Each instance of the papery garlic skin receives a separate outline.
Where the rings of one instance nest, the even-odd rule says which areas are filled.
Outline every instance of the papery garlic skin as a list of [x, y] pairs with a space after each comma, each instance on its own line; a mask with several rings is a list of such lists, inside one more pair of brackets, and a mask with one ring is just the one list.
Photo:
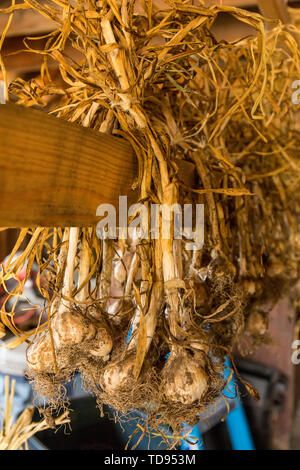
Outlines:
[[53, 353], [51, 345], [51, 339], [48, 331], [38, 336], [29, 346], [27, 350], [27, 366], [32, 370], [36, 372], [45, 373], [50, 373], [54, 372], [54, 360]]
[[106, 369], [103, 375], [101, 385], [105, 392], [112, 393], [125, 386], [132, 377], [133, 379], [134, 364], [134, 360], [135, 360], [134, 356], [131, 356], [126, 359], [113, 366]]
[[63, 312], [59, 312], [53, 319], [52, 327], [54, 340], [57, 347], [69, 346], [81, 344], [82, 342], [94, 339], [97, 333], [96, 324], [84, 316], [79, 311], [73, 310], [66, 310]]
[[180, 355], [174, 357], [170, 357], [164, 373], [165, 379], [164, 394], [167, 399], [173, 402], [179, 402], [185, 405], [190, 405], [201, 399], [208, 389], [208, 379], [207, 375], [203, 369], [200, 361], [192, 356], [189, 357], [185, 354], [179, 354]]

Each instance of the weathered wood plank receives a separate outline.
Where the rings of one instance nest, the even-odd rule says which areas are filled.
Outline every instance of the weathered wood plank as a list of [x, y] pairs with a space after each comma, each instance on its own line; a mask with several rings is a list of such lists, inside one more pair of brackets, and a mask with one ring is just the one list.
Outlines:
[[93, 225], [97, 222], [96, 209], [101, 203], [110, 203], [118, 207], [118, 195], [127, 195], [130, 202], [135, 194], [131, 189], [136, 173], [137, 164], [131, 145], [123, 139], [106, 135], [62, 120], [38, 110], [30, 109], [11, 104], [0, 105], [0, 226], [5, 227], [48, 226], [68, 226]]

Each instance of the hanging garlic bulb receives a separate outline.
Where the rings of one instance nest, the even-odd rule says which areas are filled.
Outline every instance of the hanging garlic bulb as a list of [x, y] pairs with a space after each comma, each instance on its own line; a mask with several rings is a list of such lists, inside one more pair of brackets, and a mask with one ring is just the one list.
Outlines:
[[[137, 335], [133, 335], [128, 347], [128, 352], [131, 351], [131, 354], [116, 364], [107, 367], [103, 374], [100, 386], [108, 393], [112, 393], [127, 385], [132, 378], [139, 376], [140, 370], [136, 375], [135, 364], [136, 357], [134, 352], [137, 345]], [[151, 342], [153, 338], [156, 326], [157, 318], [161, 305], [162, 299], [162, 284], [158, 281], [152, 288], [150, 303], [145, 319], [145, 323], [147, 334], [146, 354], [149, 349]], [[134, 317], [133, 325], [137, 325], [137, 323]], [[135, 317], [140, 313], [136, 309]]]
[[123, 387], [127, 385], [128, 381], [134, 377], [133, 373], [134, 371], [134, 367], [135, 357], [132, 355], [121, 361], [117, 364], [108, 367], [104, 372], [103, 377], [101, 383], [101, 387], [107, 392], [112, 393]]
[[27, 364], [32, 371], [43, 373], [53, 373], [55, 368], [54, 365], [54, 359], [49, 331], [38, 336], [36, 340], [28, 347], [27, 352]]
[[[37, 336], [29, 346], [27, 350], [26, 361], [27, 359], [27, 365], [30, 370], [37, 372], [53, 373], [55, 371], [54, 362], [54, 358], [50, 335], [49, 330]], [[63, 271], [68, 252], [69, 229], [66, 228], [63, 235], [62, 244], [58, 258], [58, 263], [59, 269], [58, 276]], [[60, 300], [59, 297], [54, 295], [50, 309], [50, 316], [54, 315], [58, 308]]]
[[256, 336], [262, 336], [266, 334], [268, 327], [268, 320], [267, 316], [262, 313], [258, 311], [254, 311], [252, 312], [251, 312], [247, 320], [246, 325], [246, 329], [249, 334], [255, 337]]
[[[53, 335], [56, 347], [70, 346], [80, 344], [85, 341], [95, 338], [96, 334], [96, 327], [88, 320], [84, 316], [81, 312], [71, 308], [71, 304], [69, 300], [62, 299], [57, 314], [54, 316], [52, 324], [53, 330]], [[68, 250], [67, 261], [64, 278], [64, 285], [62, 291], [63, 297], [71, 298], [73, 289], [74, 268], [76, 255], [79, 232], [79, 228], [72, 227], [70, 230], [69, 246]]]
[[95, 338], [89, 351], [89, 354], [95, 357], [103, 357], [107, 356], [111, 352], [113, 345], [113, 340], [106, 323], [104, 319], [100, 320], [98, 315], [98, 320], [94, 320], [92, 317], [92, 320], [95, 325], [97, 330]]
[[164, 371], [164, 394], [167, 399], [173, 402], [179, 402], [186, 405], [190, 405], [202, 398], [208, 388], [208, 377], [203, 367], [203, 361], [200, 356], [190, 354], [187, 351], [181, 350], [177, 354], [173, 352], [170, 357], [167, 365]]
[[[84, 320], [84, 324], [88, 326], [90, 334], [85, 337], [85, 341], [93, 340], [88, 351], [89, 354], [94, 357], [102, 357], [106, 356], [111, 352], [113, 345], [113, 341], [107, 324], [99, 311], [94, 307], [85, 307], [85, 310], [83, 314]], [[79, 274], [78, 283], [79, 291], [75, 299], [80, 302], [82, 306], [91, 301], [89, 290], [89, 283], [88, 279], [90, 268], [90, 253], [87, 239], [83, 237], [80, 257]]]

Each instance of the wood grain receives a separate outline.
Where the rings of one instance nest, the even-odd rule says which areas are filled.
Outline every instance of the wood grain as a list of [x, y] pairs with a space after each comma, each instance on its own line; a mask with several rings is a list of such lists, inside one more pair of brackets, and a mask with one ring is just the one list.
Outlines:
[[134, 194], [131, 187], [136, 175], [137, 164], [134, 153], [129, 143], [123, 139], [103, 134], [57, 118], [38, 110], [34, 110], [11, 104], [0, 105], [0, 226], [5, 227], [62, 226], [89, 226], [97, 223], [96, 210], [101, 203], [114, 204], [117, 208], [119, 195], [127, 195], [129, 202], [133, 200]]
[[[261, 12], [266, 18], [275, 19], [280, 19], [283, 24], [288, 24], [292, 23], [292, 19], [290, 16], [288, 8], [288, 4], [287, 0], [258, 0], [259, 8]], [[298, 34], [293, 33], [293, 35], [299, 47], [300, 47], [300, 39]], [[269, 29], [275, 25], [270, 24], [266, 24], [266, 28]], [[283, 41], [279, 43], [283, 48], [287, 47]]]
[[259, 8], [262, 14], [267, 18], [275, 19], [279, 19], [284, 23], [290, 23], [290, 19], [287, 6], [287, 1], [285, 0], [258, 0], [258, 2]]
[[[30, 8], [25, 10], [16, 10], [14, 13], [11, 25], [7, 33], [7, 37], [15, 36], [43, 34], [43, 33], [52, 31], [58, 26], [53, 22], [40, 14], [36, 11]], [[0, 31], [2, 32], [6, 25], [8, 18], [8, 14], [0, 13]], [[11, 6], [11, 0], [2, 0], [0, 3], [0, 8], [3, 9], [7, 8]], [[23, 3], [22, 1], [18, 1], [15, 3]], [[45, 3], [45, 1], [41, 2], [41, 0], [38, 1], [41, 3]]]

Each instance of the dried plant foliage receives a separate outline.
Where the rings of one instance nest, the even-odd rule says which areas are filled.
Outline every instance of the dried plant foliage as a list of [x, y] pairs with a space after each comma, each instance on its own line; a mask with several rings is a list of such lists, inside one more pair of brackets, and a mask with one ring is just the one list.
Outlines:
[[[12, 256], [2, 273], [2, 282], [16, 275], [26, 261], [28, 274], [34, 259], [41, 266], [38, 282], [49, 313], [48, 320], [36, 330], [31, 347], [44, 335], [51, 351], [48, 370], [32, 371], [39, 390], [51, 395], [48, 386], [78, 370], [82, 371], [87, 388], [97, 396], [99, 404], [108, 403], [124, 414], [135, 406], [147, 412], [147, 426], [161, 433], [161, 425], [169, 424], [178, 437], [183, 420], [192, 425], [197, 415], [208, 407], [226, 386], [223, 370], [225, 358], [237, 347], [243, 348], [240, 339], [247, 333], [250, 349], [266, 339], [268, 311], [281, 295], [290, 295], [299, 274], [299, 157], [300, 135], [296, 128], [296, 114], [299, 109], [291, 100], [291, 83], [300, 77], [300, 56], [295, 37], [299, 33], [294, 26], [278, 25], [266, 33], [261, 15], [232, 7], [195, 5], [168, 0], [166, 8], [162, 10], [149, 0], [138, 4], [133, 0], [53, 0], [45, 5], [33, 0], [23, 2], [4, 11], [10, 15], [18, 8], [32, 8], [53, 21], [58, 28], [48, 35], [45, 50], [34, 50], [34, 38], [27, 38], [23, 47], [44, 56], [40, 77], [29, 81], [15, 80], [9, 88], [21, 105], [43, 107], [56, 116], [131, 141], [138, 159], [139, 178], [132, 184], [139, 189], [139, 203], [205, 203], [205, 242], [202, 251], [186, 250], [187, 240], [129, 240], [99, 241], [94, 228], [70, 229], [22, 229], [14, 253], [27, 233], [31, 233], [31, 241], [21, 257], [16, 260]], [[222, 11], [252, 26], [258, 35], [232, 43], [215, 40], [210, 29]], [[179, 177], [178, 163], [182, 159], [194, 165], [198, 180], [194, 188], [185, 186]], [[6, 312], [4, 306], [0, 319], [19, 337], [14, 344], [28, 339], [33, 333], [20, 331], [13, 321], [14, 312]], [[71, 316], [77, 307], [88, 320], [91, 328], [71, 327]], [[112, 339], [112, 346], [107, 354], [92, 354], [102, 334]], [[62, 80], [55, 81], [47, 67], [49, 56], [57, 62]], [[83, 57], [77, 62], [63, 52], [68, 41]], [[68, 344], [61, 342], [62, 326], [75, 332]], [[11, 296], [22, 295], [23, 281], [19, 282]], [[91, 315], [99, 323], [92, 327]]]
[[34, 422], [32, 421], [34, 409], [31, 407], [25, 409], [13, 424], [12, 414], [16, 380], [12, 380], [11, 385], [9, 383], [9, 377], [5, 376], [5, 410], [0, 410], [2, 415], [1, 418], [0, 441], [0, 450], [28, 450], [28, 440], [38, 432], [64, 425], [70, 422], [67, 410], [57, 418], [55, 418], [50, 414], [45, 412], [43, 419], [39, 422]]

